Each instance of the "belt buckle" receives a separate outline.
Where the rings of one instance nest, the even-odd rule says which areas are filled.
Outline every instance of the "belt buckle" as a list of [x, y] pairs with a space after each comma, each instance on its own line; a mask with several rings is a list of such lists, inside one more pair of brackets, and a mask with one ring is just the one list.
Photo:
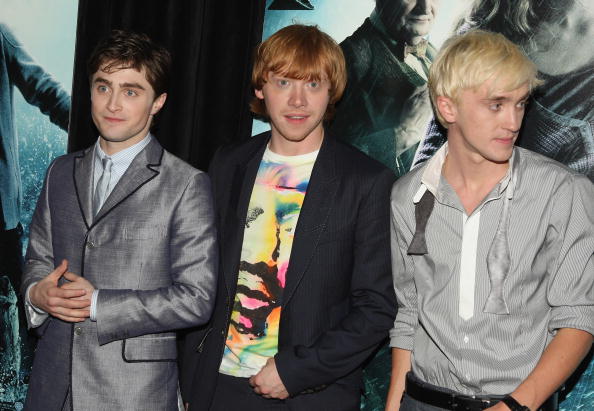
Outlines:
[[483, 408], [484, 409], [488, 408], [495, 404], [495, 402], [489, 399], [485, 399], [481, 400]]

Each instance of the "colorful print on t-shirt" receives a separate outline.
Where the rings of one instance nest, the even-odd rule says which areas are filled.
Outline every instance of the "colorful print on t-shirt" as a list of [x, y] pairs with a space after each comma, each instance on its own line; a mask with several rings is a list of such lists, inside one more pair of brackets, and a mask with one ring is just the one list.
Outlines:
[[246, 219], [237, 286], [224, 354], [219, 372], [239, 377], [248, 377], [257, 373], [269, 358], [277, 354], [278, 344], [278, 336], [282, 298], [295, 230], [315, 160], [318, 152], [295, 156], [281, 156], [272, 152], [267, 149], [261, 162], [251, 196]]

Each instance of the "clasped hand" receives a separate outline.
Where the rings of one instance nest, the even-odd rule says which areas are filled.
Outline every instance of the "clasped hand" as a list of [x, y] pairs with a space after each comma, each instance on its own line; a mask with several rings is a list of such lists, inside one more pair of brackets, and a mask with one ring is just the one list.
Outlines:
[[266, 398], [285, 399], [289, 397], [289, 395], [278, 373], [274, 358], [270, 357], [267, 361], [264, 367], [259, 372], [259, 373], [253, 376], [248, 380], [254, 391], [254, 392]]
[[[68, 271], [68, 265], [67, 260], [63, 260], [60, 265], [43, 279], [30, 288], [29, 293], [29, 299], [34, 306], [61, 320], [69, 322], [81, 322], [90, 316], [90, 311], [91, 299], [94, 289], [93, 285], [88, 281], [82, 277]], [[59, 287], [58, 282], [63, 277], [68, 281]]]

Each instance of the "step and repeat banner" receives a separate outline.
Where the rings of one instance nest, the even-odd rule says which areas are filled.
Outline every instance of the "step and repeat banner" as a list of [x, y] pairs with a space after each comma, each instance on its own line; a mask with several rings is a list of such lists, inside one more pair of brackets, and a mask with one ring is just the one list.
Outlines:
[[[594, 1], [587, 0], [267, 0], [263, 40], [284, 26], [296, 23], [317, 25], [339, 43], [345, 54], [349, 79], [343, 99], [338, 105], [335, 119], [329, 127], [336, 137], [353, 145], [390, 167], [400, 177], [413, 166], [429, 158], [445, 141], [444, 133], [434, 121], [426, 87], [428, 69], [444, 41], [453, 34], [477, 27], [500, 32], [521, 46], [537, 65], [546, 86], [536, 92], [526, 114], [518, 144], [553, 158], [594, 179], [594, 9]], [[383, 410], [388, 387], [391, 364], [389, 348], [385, 345], [365, 369], [365, 391], [362, 410]], [[561, 395], [561, 410], [594, 410], [594, 363], [591, 353], [568, 383]], [[407, 36], [421, 36], [428, 41], [423, 46], [412, 50], [405, 49], [403, 39]], [[268, 123], [255, 120], [252, 135], [269, 129]]]
[[49, 1], [43, 0], [0, 0], [0, 210], [2, 235], [0, 249], [0, 410], [20, 410], [23, 406], [33, 354], [33, 340], [27, 333], [21, 300], [17, 298], [20, 283], [20, 261], [26, 246], [28, 227], [49, 163], [56, 157], [66, 152], [72, 78], [78, 2], [74, 0]]

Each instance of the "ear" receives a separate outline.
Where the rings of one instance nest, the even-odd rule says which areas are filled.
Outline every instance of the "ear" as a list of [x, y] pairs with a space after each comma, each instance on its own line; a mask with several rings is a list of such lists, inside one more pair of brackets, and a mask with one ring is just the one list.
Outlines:
[[160, 110], [163, 106], [165, 102], [167, 97], [167, 93], [163, 93], [157, 97], [152, 104], [151, 113], [151, 115], [156, 115]]
[[437, 109], [444, 120], [448, 123], [454, 123], [456, 120], [456, 115], [457, 111], [455, 102], [451, 98], [443, 96], [437, 96], [436, 103]]
[[262, 90], [260, 89], [255, 89], [254, 92], [257, 98], [261, 100], [264, 100], [264, 96]]

